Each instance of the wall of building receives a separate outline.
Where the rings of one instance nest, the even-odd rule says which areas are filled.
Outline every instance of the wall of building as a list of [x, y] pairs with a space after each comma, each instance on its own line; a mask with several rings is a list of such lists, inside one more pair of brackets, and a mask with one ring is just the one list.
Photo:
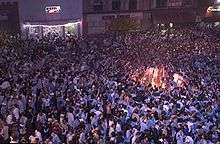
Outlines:
[[[126, 14], [131, 15], [134, 13], [138, 15], [135, 19], [139, 24], [138, 28], [141, 30], [147, 29], [153, 25], [171, 23], [177, 24], [182, 23], [190, 23], [197, 22], [199, 14], [199, 10], [197, 10], [198, 6], [199, 0], [137, 0], [137, 5], [136, 9], [130, 9], [129, 4], [130, 0], [118, 0], [121, 1], [120, 9], [116, 10], [112, 10], [112, 5], [114, 0], [84, 0], [84, 7], [83, 11], [84, 15], [84, 27], [85, 33], [95, 33], [106, 32], [106, 27], [110, 22], [102, 19], [107, 15], [121, 15]], [[103, 4], [100, 10], [95, 9], [94, 4], [100, 2]], [[115, 22], [115, 19], [111, 20]]]
[[[71, 22], [77, 22], [82, 20], [83, 12], [83, 0], [0, 0], [0, 13], [1, 11], [0, 19], [0, 23], [2, 28], [4, 24], [4, 26], [13, 27], [8, 29], [13, 29], [15, 24], [17, 29], [21, 29], [21, 31], [24, 31], [24, 24], [28, 23], [32, 24], [41, 25], [39, 24], [54, 25], [65, 24]], [[46, 12], [45, 8], [50, 6], [60, 6], [61, 10], [59, 13], [50, 13], [50, 14]], [[6, 13], [4, 11], [8, 11], [7, 18], [6, 16], [2, 16], [2, 13]], [[10, 3], [14, 3], [15, 1], [17, 5], [7, 5]], [[4, 6], [2, 6], [2, 3], [4, 3]]]
[[19, 15], [19, 7], [17, 2], [12, 0], [8, 1], [10, 0], [0, 0], [0, 31], [3, 32], [11, 33], [15, 34], [20, 32], [20, 28]]
[[155, 24], [165, 24], [172, 23], [176, 24], [185, 23], [191, 23], [196, 22], [197, 16], [197, 5], [196, 0], [153, 0], [152, 10], [152, 23]]
[[[12, 23], [21, 23], [21, 29], [23, 23], [29, 22], [37, 24], [45, 23], [48, 24], [58, 24], [66, 21], [83, 19], [83, 29], [84, 33], [96, 33], [105, 32], [111, 30], [115, 30], [118, 24], [119, 30], [125, 30], [127, 27], [120, 26], [128, 24], [133, 26], [127, 28], [129, 30], [133, 27], [136, 31], [136, 28], [143, 30], [155, 24], [162, 23], [170, 23], [168, 22], [177, 23], [192, 22], [196, 21], [198, 15], [202, 15], [206, 9], [203, 3], [206, 3], [206, 0], [137, 0], [137, 6], [134, 10], [129, 7], [129, 0], [120, 0], [121, 2], [120, 8], [117, 10], [112, 9], [112, 0], [52, 0], [0, 0], [0, 2], [13, 2], [18, 1], [19, 12], [17, 12], [16, 8], [12, 8], [11, 12], [14, 14], [9, 17], [19, 17], [19, 19], [11, 19]], [[61, 12], [57, 14], [47, 14], [45, 10], [47, 6], [61, 6]], [[98, 10], [94, 8], [94, 4], [100, 2], [102, 3], [102, 8]], [[165, 1], [164, 5], [157, 6], [161, 1]], [[5, 17], [0, 15], [0, 20], [4, 22]], [[204, 7], [201, 10], [197, 7]], [[134, 27], [135, 24], [138, 27]]]
[[[45, 35], [49, 32], [54, 33], [58, 33], [61, 35], [63, 35], [68, 31], [66, 27], [71, 27], [68, 25], [72, 26], [76, 34], [79, 35], [82, 33], [82, 23], [83, 9], [82, 0], [19, 0], [19, 7], [21, 26], [21, 30], [24, 35], [29, 37], [30, 33], [34, 33], [30, 35], [35, 35], [40, 36]], [[72, 23], [77, 23], [78, 24], [74, 24]]]
[[87, 33], [90, 34], [99, 33], [103, 33], [113, 31], [120, 31], [135, 30], [139, 30], [141, 26], [141, 21], [143, 18], [143, 13], [141, 12], [136, 12], [130, 13], [126, 12], [128, 13], [120, 13], [114, 14], [116, 13], [100, 14], [91, 14], [87, 15], [86, 19], [88, 23], [87, 26]]
[[[20, 0], [20, 13], [22, 21], [24, 22], [39, 21], [39, 22], [44, 21], [63, 20], [72, 20], [81, 19], [82, 17], [82, 0]], [[60, 13], [54, 14], [47, 14], [45, 10], [46, 6], [47, 8], [49, 6], [60, 6], [61, 9]]]
[[[118, 31], [135, 30], [139, 30], [143, 28], [143, 23], [144, 23], [150, 19], [144, 19], [144, 15], [143, 11], [145, 10], [149, 10], [150, 8], [150, 1], [142, 0], [136, 0], [136, 8], [130, 8], [131, 4], [128, 2], [131, 0], [120, 0], [121, 4], [120, 3], [119, 9], [115, 10], [113, 8], [114, 6], [113, 1], [115, 0], [84, 0], [84, 5], [83, 3], [84, 8], [83, 10], [84, 20], [83, 18], [84, 25], [83, 30], [84, 28], [84, 33], [103, 33], [109, 31]], [[101, 9], [96, 9], [95, 5], [100, 3], [101, 4], [102, 4], [101, 8], [99, 7]]]

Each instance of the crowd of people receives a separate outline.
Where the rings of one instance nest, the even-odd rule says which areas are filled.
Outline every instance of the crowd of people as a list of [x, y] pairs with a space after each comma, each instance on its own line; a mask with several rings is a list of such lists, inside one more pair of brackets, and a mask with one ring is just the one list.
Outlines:
[[[219, 73], [220, 63], [220, 39], [210, 34], [192, 27], [178, 27], [167, 30], [157, 28], [142, 32], [106, 34], [76, 38], [71, 36], [64, 38], [53, 36], [36, 39], [29, 38], [25, 39], [15, 36], [1, 35], [0, 42], [0, 142], [7, 143], [14, 143], [77, 144], [96, 143], [101, 144], [105, 143], [116, 144], [168, 144], [172, 143], [183, 144], [219, 144], [220, 134], [220, 77]], [[146, 85], [134, 80], [130, 76], [138, 69], [158, 66], [163, 65], [170, 76], [166, 81], [166, 87], [153, 87], [150, 83]], [[187, 81], [184, 86], [178, 87], [171, 76], [175, 73], [180, 73]]]

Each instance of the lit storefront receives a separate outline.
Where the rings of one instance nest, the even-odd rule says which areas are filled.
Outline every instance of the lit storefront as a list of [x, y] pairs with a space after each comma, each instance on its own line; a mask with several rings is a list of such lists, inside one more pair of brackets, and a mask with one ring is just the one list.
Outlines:
[[21, 28], [24, 35], [24, 36], [29, 37], [39, 37], [51, 35], [56, 35], [63, 36], [70, 35], [80, 36], [82, 33], [82, 0], [64, 0], [60, 1], [56, 0], [52, 1], [47, 0], [43, 1], [28, 0], [24, 0], [20, 2], [21, 8], [20, 6], [21, 20], [22, 21]]
[[53, 35], [55, 34], [64, 37], [66, 35], [72, 35], [79, 36], [81, 33], [81, 21], [77, 21], [79, 22], [64, 22], [62, 25], [60, 21], [59, 24], [55, 24], [54, 23], [54, 22], [50, 24], [46, 23], [44, 24], [30, 23], [32, 24], [28, 23], [23, 24], [23, 28], [25, 33], [28, 37], [40, 37], [44, 36]]
[[220, 3], [217, 3], [212, 6], [208, 7], [205, 17], [204, 21], [211, 22], [219, 22], [220, 20]]

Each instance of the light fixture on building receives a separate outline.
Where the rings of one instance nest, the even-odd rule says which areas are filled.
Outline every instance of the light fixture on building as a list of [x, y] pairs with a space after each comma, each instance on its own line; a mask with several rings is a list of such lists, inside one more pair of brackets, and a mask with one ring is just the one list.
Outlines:
[[209, 8], [208, 6], [207, 12], [220, 12], [220, 6], [215, 7], [211, 6]]
[[173, 23], [171, 23], [168, 25], [172, 28], [173, 27]]

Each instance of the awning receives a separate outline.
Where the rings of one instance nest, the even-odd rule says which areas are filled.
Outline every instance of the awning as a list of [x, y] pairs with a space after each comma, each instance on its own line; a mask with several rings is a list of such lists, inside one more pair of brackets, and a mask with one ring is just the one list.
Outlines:
[[24, 23], [24, 25], [64, 25], [70, 23], [76, 23], [81, 22], [81, 19], [76, 19], [72, 20], [59, 20], [47, 21], [49, 20], [43, 21], [30, 21], [26, 20]]

